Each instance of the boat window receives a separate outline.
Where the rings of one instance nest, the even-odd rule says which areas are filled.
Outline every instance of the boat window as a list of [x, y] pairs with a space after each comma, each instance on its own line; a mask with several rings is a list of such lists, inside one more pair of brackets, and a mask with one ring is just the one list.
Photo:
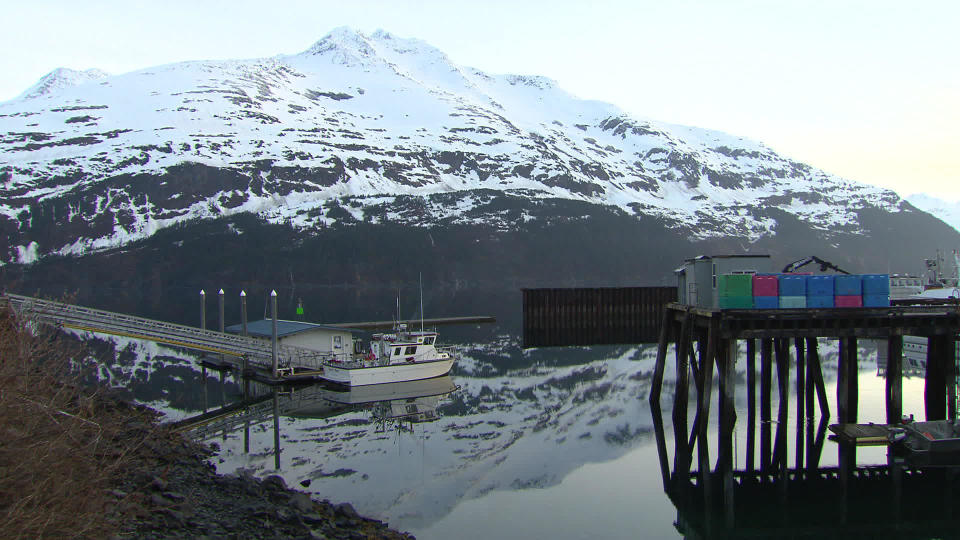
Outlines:
[[428, 345], [432, 345], [434, 342], [435, 337], [433, 337], [431, 336], [424, 339], [424, 344]]
[[410, 355], [415, 354], [416, 352], [417, 347], [415, 346], [407, 346], [406, 349], [405, 354]]
[[394, 350], [393, 355], [395, 356], [399, 356], [401, 353], [401, 348], [399, 347], [395, 347]]

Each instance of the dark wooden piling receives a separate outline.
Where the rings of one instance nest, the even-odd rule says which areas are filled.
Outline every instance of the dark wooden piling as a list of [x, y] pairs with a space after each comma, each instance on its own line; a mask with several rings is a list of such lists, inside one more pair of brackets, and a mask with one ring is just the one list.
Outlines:
[[857, 352], [857, 341], [855, 337], [846, 337], [839, 340], [839, 355], [837, 393], [838, 419], [840, 423], [855, 423], [857, 419], [858, 387]]
[[903, 337], [899, 335], [891, 335], [887, 341], [887, 359], [885, 373], [885, 391], [887, 424], [901, 423], [902, 415], [902, 363]]
[[754, 470], [755, 449], [756, 441], [756, 401], [755, 397], [756, 391], [756, 344], [754, 339], [748, 339], [747, 341], [747, 401], [748, 415], [746, 459], [746, 468], [749, 472]]
[[946, 362], [942, 353], [944, 341], [937, 336], [931, 336], [928, 341], [927, 359], [924, 390], [925, 402], [925, 416], [928, 421], [946, 419], [947, 400], [946, 395], [947, 376]]
[[760, 471], [768, 471], [771, 464], [771, 408], [772, 360], [773, 340], [765, 337], [761, 342], [760, 354], [761, 372], [760, 382], [761, 386], [760, 399]]

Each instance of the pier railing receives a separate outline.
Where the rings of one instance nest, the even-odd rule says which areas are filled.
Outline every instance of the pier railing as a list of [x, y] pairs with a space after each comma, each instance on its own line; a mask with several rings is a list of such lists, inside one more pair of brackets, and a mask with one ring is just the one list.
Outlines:
[[[31, 317], [38, 322], [98, 333], [117, 335], [141, 339], [183, 347], [189, 349], [220, 354], [238, 359], [245, 359], [250, 365], [266, 369], [272, 369], [272, 346], [270, 342], [261, 339], [218, 332], [65, 303], [12, 294], [0, 295], [0, 308], [10, 305], [19, 315]], [[278, 345], [278, 363], [281, 368], [300, 370], [320, 370], [326, 355], [317, 351], [286, 345]]]

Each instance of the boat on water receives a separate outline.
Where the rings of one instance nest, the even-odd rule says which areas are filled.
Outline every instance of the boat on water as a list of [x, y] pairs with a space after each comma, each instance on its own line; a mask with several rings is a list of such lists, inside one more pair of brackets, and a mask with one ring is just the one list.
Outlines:
[[951, 421], [941, 420], [939, 421], [913, 422], [909, 421], [889, 428], [889, 442], [895, 454], [904, 457], [907, 463], [914, 466], [956, 466], [960, 461], [960, 425]]
[[445, 375], [450, 371], [457, 357], [455, 347], [437, 347], [438, 334], [434, 331], [409, 331], [401, 323], [395, 332], [375, 334], [371, 336], [369, 351], [363, 355], [358, 355], [347, 358], [332, 356], [322, 364], [322, 378], [329, 382], [350, 386], [371, 385], [428, 379]]

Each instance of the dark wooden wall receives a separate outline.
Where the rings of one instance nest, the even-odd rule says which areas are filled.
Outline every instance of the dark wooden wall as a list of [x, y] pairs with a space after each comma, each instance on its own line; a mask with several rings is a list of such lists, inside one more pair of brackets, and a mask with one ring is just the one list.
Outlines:
[[653, 343], [658, 341], [664, 306], [677, 300], [677, 287], [629, 287], [625, 288], [569, 288], [523, 289], [523, 347], [529, 347]]

